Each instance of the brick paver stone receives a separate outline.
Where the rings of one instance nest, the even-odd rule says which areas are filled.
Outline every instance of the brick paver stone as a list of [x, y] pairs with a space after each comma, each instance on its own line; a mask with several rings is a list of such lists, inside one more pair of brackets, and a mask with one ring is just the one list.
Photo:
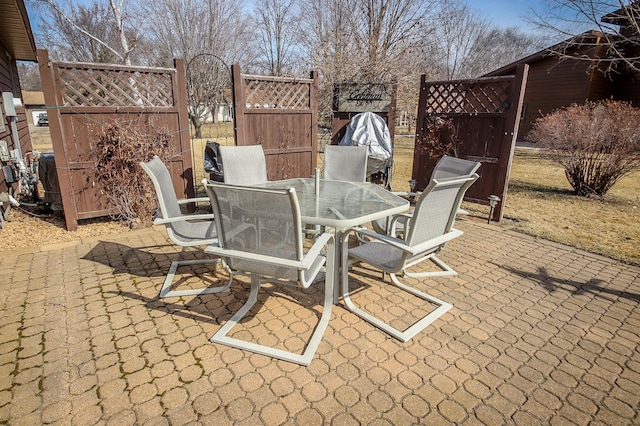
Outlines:
[[[640, 423], [640, 268], [555, 243], [523, 235], [465, 217], [456, 224], [466, 234], [449, 243], [441, 255], [460, 275], [407, 281], [453, 304], [454, 308], [408, 342], [399, 342], [337, 305], [312, 364], [307, 368], [209, 342], [209, 337], [246, 301], [249, 279], [238, 278], [227, 293], [158, 300], [158, 292], [172, 260], [205, 256], [199, 248], [177, 251], [158, 226], [104, 239], [96, 238], [1, 254], [0, 270], [0, 424], [103, 424], [108, 425], [257, 424], [274, 425], [357, 424], [380, 425], [405, 424], [569, 424], [576, 425], [599, 424], [634, 425]], [[278, 288], [278, 294], [264, 295], [238, 331], [238, 336], [301, 350], [317, 320], [322, 291], [320, 286], [304, 292]], [[406, 324], [425, 307], [403, 298], [388, 283], [381, 286], [379, 274], [357, 267], [350, 272], [355, 300], [397, 325]], [[196, 286], [213, 277], [227, 278], [222, 269], [188, 268], [177, 273], [180, 284]], [[309, 302], [302, 307], [290, 302], [295, 296]]]

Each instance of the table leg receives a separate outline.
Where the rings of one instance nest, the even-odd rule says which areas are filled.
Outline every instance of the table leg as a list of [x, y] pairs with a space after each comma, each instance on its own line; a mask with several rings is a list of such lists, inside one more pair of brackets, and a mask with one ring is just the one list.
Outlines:
[[334, 305], [338, 305], [339, 301], [341, 284], [341, 280], [340, 282], [342, 263], [341, 265], [342, 257], [342, 245], [343, 230], [339, 228], [334, 228], [335, 230], [334, 271]]

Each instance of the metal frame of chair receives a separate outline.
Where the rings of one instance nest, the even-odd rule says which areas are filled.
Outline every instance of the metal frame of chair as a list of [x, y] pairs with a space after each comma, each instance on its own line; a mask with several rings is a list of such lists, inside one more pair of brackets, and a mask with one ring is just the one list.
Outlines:
[[[152, 160], [146, 163], [142, 162], [139, 164], [152, 180], [158, 198], [159, 208], [159, 216], [154, 219], [154, 224], [163, 224], [171, 241], [181, 247], [208, 245], [217, 242], [217, 237], [213, 214], [183, 215], [179, 206], [188, 203], [209, 201], [207, 197], [182, 199], [177, 198], [169, 171], [162, 161], [157, 155]], [[171, 290], [176, 272], [180, 266], [219, 263], [220, 259], [215, 259], [188, 260], [172, 262], [159, 294], [159, 298], [189, 296], [204, 294], [210, 294], [229, 291], [230, 281], [225, 285], [220, 287], [179, 290]]]
[[[473, 173], [468, 175], [431, 181], [418, 200], [413, 214], [409, 219], [409, 228], [403, 240], [393, 236], [376, 233], [362, 228], [353, 228], [344, 234], [342, 250], [342, 286], [343, 300], [349, 310], [392, 336], [404, 342], [410, 339], [450, 309], [452, 305], [435, 297], [404, 284], [398, 279], [398, 274], [415, 278], [453, 275], [457, 274], [453, 269], [435, 255], [444, 247], [447, 242], [462, 235], [462, 231], [453, 228], [456, 215], [465, 193], [469, 186], [479, 177]], [[399, 288], [436, 305], [436, 309], [423, 317], [405, 330], [397, 329], [355, 305], [350, 297], [347, 264], [353, 258], [353, 263], [364, 262], [390, 275], [392, 283]], [[431, 261], [440, 269], [436, 271], [410, 272], [406, 269], [427, 260]], [[369, 241], [354, 248], [348, 249], [348, 234], [353, 232], [360, 234]]]
[[[203, 181], [217, 218], [218, 242], [206, 247], [205, 252], [222, 257], [231, 277], [238, 274], [251, 276], [251, 287], [248, 301], [209, 339], [214, 342], [303, 365], [309, 365], [316, 351], [330, 319], [333, 300], [334, 237], [327, 232], [319, 236], [306, 254], [303, 249], [303, 238], [300, 211], [295, 189], [281, 190], [236, 186]], [[293, 353], [285, 350], [231, 337], [229, 333], [256, 303], [262, 279], [270, 282], [307, 288], [313, 284], [326, 263], [326, 267], [323, 309], [322, 314], [302, 354]], [[272, 236], [267, 235], [271, 230]]]

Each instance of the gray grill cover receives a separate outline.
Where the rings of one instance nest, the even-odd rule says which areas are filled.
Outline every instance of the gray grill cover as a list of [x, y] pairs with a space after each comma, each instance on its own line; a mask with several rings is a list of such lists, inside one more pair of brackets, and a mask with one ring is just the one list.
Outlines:
[[392, 143], [389, 130], [387, 125], [383, 118], [376, 114], [371, 112], [364, 112], [354, 116], [346, 127], [346, 131], [344, 136], [339, 145], [347, 146], [351, 145], [356, 146], [368, 146], [367, 176], [383, 170], [390, 166], [392, 161]]

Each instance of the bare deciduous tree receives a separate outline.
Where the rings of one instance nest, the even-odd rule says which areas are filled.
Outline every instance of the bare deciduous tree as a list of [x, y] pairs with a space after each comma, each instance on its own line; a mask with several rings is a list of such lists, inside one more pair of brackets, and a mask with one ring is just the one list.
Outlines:
[[18, 62], [17, 69], [18, 67], [18, 73], [20, 77], [20, 83], [22, 90], [29, 91], [41, 91], [42, 87], [38, 65], [36, 63], [26, 62]]
[[294, 16], [296, 0], [257, 0], [254, 9], [254, 20], [258, 31], [257, 42], [257, 49], [260, 55], [261, 68], [269, 74], [278, 76], [287, 73], [296, 73], [296, 32], [297, 24]]
[[397, 78], [397, 62], [411, 50], [419, 48], [428, 43], [432, 21], [428, 20], [429, 12], [436, 3], [435, 1], [405, 0], [361, 0], [355, 2], [356, 10], [354, 14], [356, 31], [355, 36], [356, 46], [359, 51], [364, 53], [363, 62], [360, 68], [360, 77], [367, 82], [374, 82], [382, 79]]
[[489, 30], [484, 34], [482, 38], [477, 39], [464, 61], [465, 67], [464, 77], [476, 78], [505, 65], [509, 64], [537, 51], [541, 50], [548, 45], [546, 37], [524, 32], [515, 27], [505, 28], [501, 28], [494, 26], [490, 26]]
[[437, 48], [435, 57], [431, 56], [438, 64], [444, 73], [443, 79], [450, 79], [470, 77], [476, 77], [471, 73], [470, 66], [474, 52], [480, 45], [479, 40], [485, 40], [491, 30], [489, 21], [485, 19], [479, 14], [473, 11], [460, 0], [445, 2], [436, 15], [439, 24], [433, 41]]
[[[551, 53], [563, 58], [567, 58], [590, 61], [595, 66], [607, 72], [617, 72], [626, 68], [636, 74], [640, 73], [640, 2], [636, 0], [546, 0], [542, 8], [530, 10], [528, 21], [547, 32], [554, 34], [558, 40], [563, 39], [568, 39], [554, 48]], [[585, 55], [580, 53], [583, 47], [590, 48], [596, 44], [603, 46], [607, 54], [599, 55], [595, 58], [591, 55]], [[585, 37], [574, 37], [587, 29], [593, 29], [599, 31], [597, 38]]]
[[149, 62], [166, 67], [174, 57], [183, 58], [187, 65], [189, 116], [197, 137], [201, 137], [201, 128], [206, 120], [217, 111], [219, 103], [223, 100], [225, 89], [230, 88], [230, 71], [226, 65], [241, 61], [254, 62], [249, 47], [251, 37], [249, 19], [244, 11], [241, 0], [157, 0], [146, 5], [145, 13], [154, 31], [149, 33], [149, 43], [154, 47], [150, 52]]
[[220, 106], [226, 101], [225, 96], [225, 91], [231, 88], [231, 76], [229, 66], [220, 58], [211, 54], [204, 53], [194, 56], [187, 64], [186, 71], [188, 102], [189, 100], [189, 117], [195, 131], [195, 138], [202, 138], [202, 125], [210, 118], [212, 122], [217, 122], [217, 112]]
[[515, 28], [501, 28], [489, 20], [483, 17], [481, 13], [470, 8], [464, 3], [460, 1], [451, 1], [444, 4], [437, 14], [439, 25], [435, 30], [434, 43], [436, 47], [435, 51], [430, 51], [428, 56], [433, 63], [431, 67], [439, 69], [440, 79], [476, 78], [490, 71], [517, 60], [545, 47], [547, 41], [543, 37], [525, 32]]
[[352, 30], [351, 8], [347, 7], [344, 0], [311, 0], [300, 3], [300, 22], [303, 27], [301, 33], [301, 43], [307, 54], [307, 62], [310, 68], [317, 70], [320, 76], [320, 87], [319, 106], [320, 114], [327, 118], [330, 114], [333, 89], [334, 84], [339, 81], [348, 81], [354, 78], [357, 70], [357, 53], [354, 47], [354, 36]]
[[299, 21], [303, 24], [301, 41], [308, 57], [310, 67], [319, 71], [321, 77], [320, 96], [320, 110], [326, 117], [331, 110], [331, 101], [334, 84], [341, 82], [354, 81], [368, 83], [378, 83], [396, 81], [400, 91], [410, 86], [415, 90], [419, 81], [420, 69], [416, 58], [431, 42], [429, 36], [432, 28], [431, 11], [437, 0], [430, 1], [408, 0], [359, 0], [355, 1], [339, 0], [310, 0], [302, 3], [300, 9], [301, 13]]
[[50, 20], [43, 20], [41, 24], [42, 36], [48, 46], [52, 47], [52, 51], [63, 59], [69, 60], [131, 64], [131, 56], [141, 36], [139, 23], [135, 21], [136, 13], [128, 13], [129, 3], [125, 0], [94, 0], [89, 4], [74, 1], [64, 2], [56, 0], [34, 0], [34, 4], [38, 4], [47, 10], [53, 12]]

